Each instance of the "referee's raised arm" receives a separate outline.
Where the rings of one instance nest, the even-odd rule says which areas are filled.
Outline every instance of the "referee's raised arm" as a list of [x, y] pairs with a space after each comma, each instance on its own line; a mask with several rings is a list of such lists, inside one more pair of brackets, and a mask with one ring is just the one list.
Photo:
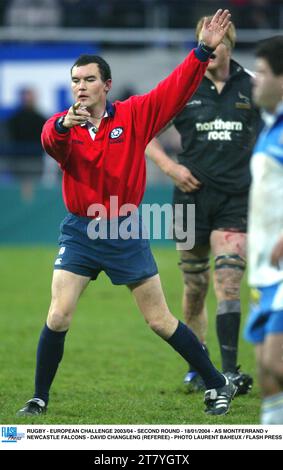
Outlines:
[[210, 57], [213, 53], [214, 49], [221, 43], [231, 23], [229, 11], [219, 9], [213, 17], [204, 21], [201, 33], [202, 40], [199, 44], [197, 48], [190, 52], [183, 62], [174, 69], [170, 75], [163, 80], [153, 89], [148, 93], [141, 96], [137, 96], [132, 99], [132, 103], [139, 117], [138, 122], [137, 131], [146, 144], [177, 114], [182, 110], [186, 103], [196, 91], [202, 80], [209, 62]]

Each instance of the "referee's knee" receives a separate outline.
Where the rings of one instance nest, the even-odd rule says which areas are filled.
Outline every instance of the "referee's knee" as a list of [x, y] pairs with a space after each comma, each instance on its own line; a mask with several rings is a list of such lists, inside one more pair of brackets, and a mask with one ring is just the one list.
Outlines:
[[149, 326], [156, 334], [165, 339], [167, 339], [172, 336], [176, 329], [178, 325], [178, 320], [170, 313], [166, 315], [160, 315], [147, 320], [147, 322]]
[[56, 308], [52, 307], [51, 306], [48, 314], [47, 323], [48, 327], [54, 331], [64, 331], [69, 328], [70, 322], [71, 324], [72, 315], [72, 311], [55, 307]]

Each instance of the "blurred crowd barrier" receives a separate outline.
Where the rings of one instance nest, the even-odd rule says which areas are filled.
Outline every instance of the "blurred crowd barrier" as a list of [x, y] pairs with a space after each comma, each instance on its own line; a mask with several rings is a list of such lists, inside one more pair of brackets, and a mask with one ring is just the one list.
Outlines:
[[[11, 244], [15, 245], [24, 244], [56, 244], [59, 234], [59, 226], [67, 212], [62, 200], [61, 190], [60, 187], [47, 188], [39, 184], [35, 184], [31, 193], [23, 194], [23, 189], [19, 182], [4, 186], [0, 186], [0, 245], [4, 245]], [[144, 196], [143, 203], [148, 204], [160, 204], [160, 206], [171, 203], [172, 195], [172, 186], [159, 185], [151, 186], [149, 185]], [[165, 240], [165, 234], [168, 230], [165, 226], [165, 222], [163, 217], [161, 228], [163, 235], [163, 240], [152, 240], [153, 243], [160, 244], [173, 244], [172, 240]]]
[[279, 28], [283, 26], [282, 0], [228, 0], [224, 1], [212, 0], [94, 0], [0, 0], [0, 25], [10, 27], [28, 26], [78, 28], [90, 27], [113, 28], [180, 28], [193, 27], [199, 16], [204, 15], [219, 8], [230, 8], [237, 27], [257, 29], [264, 28]]

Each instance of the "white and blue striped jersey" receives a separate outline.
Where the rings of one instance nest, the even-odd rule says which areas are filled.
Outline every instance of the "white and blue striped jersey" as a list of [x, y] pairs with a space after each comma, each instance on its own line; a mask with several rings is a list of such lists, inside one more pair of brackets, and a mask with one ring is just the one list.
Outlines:
[[283, 234], [283, 102], [280, 103], [274, 116], [266, 115], [264, 118], [266, 125], [259, 137], [253, 152], [251, 163], [252, 183], [250, 193], [249, 207], [248, 240], [249, 282], [251, 286], [268, 286], [279, 282], [283, 280], [283, 259], [279, 269], [271, 265], [271, 253], [276, 243]]

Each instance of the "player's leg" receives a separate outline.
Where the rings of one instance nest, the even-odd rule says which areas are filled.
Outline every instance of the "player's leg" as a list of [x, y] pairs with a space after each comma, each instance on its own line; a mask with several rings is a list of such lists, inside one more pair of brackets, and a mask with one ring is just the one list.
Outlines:
[[[183, 312], [186, 325], [191, 328], [205, 348], [207, 325], [207, 313], [205, 305], [205, 299], [209, 284], [209, 245], [205, 245], [195, 247], [189, 251], [180, 251], [180, 262], [179, 264], [183, 274], [184, 287], [183, 294]], [[202, 380], [192, 366], [191, 364], [189, 370], [185, 375], [184, 382], [190, 391], [204, 390], [204, 385]]]
[[224, 229], [222, 230], [214, 230], [211, 235], [211, 248], [212, 252], [215, 257], [214, 286], [217, 299], [217, 310], [216, 325], [217, 333], [221, 354], [223, 372], [232, 378], [238, 387], [238, 393], [245, 394], [251, 389], [252, 383], [251, 377], [238, 371], [237, 366], [238, 345], [239, 337], [241, 311], [240, 300], [240, 287], [246, 264], [245, 258], [246, 244], [246, 233]]
[[206, 392], [206, 396], [207, 412], [213, 414], [223, 414], [227, 413], [231, 401], [235, 393], [236, 389], [213, 365], [195, 334], [185, 325], [177, 320], [170, 312], [165, 299], [158, 274], [148, 279], [129, 286], [136, 300], [138, 306], [146, 321], [153, 331], [166, 341], [189, 363], [195, 368], [204, 380], [207, 389], [213, 389]]
[[41, 333], [37, 350], [37, 358], [35, 378], [35, 387], [34, 398], [25, 405], [18, 413], [20, 415], [39, 414], [45, 411], [48, 403], [50, 388], [63, 354], [65, 337], [69, 327], [75, 309], [79, 298], [81, 294], [91, 279], [85, 276], [78, 275], [68, 271], [58, 269], [54, 271], [52, 283], [52, 297], [46, 324]]
[[[259, 380], [263, 396], [261, 411], [261, 424], [283, 424], [283, 363], [282, 359], [283, 343], [283, 333], [278, 333], [274, 334], [269, 334], [265, 337], [264, 344], [256, 346], [256, 353], [258, 368]], [[273, 315], [281, 316], [281, 329], [283, 325], [283, 311], [275, 312]]]
[[209, 282], [209, 246], [204, 246], [202, 247], [196, 247], [189, 251], [180, 251], [180, 262], [179, 264], [183, 274], [184, 287], [183, 296], [183, 310], [185, 322], [194, 332], [202, 343], [205, 343], [207, 327], [207, 314], [205, 306], [205, 298], [207, 293]]
[[[174, 225], [175, 231], [185, 232], [188, 234], [194, 230], [194, 245], [192, 249], [188, 250], [182, 249], [182, 245], [178, 241], [177, 232], [176, 232], [177, 250], [180, 251], [180, 261], [179, 265], [182, 271], [184, 287], [183, 292], [183, 312], [186, 325], [190, 327], [206, 349], [205, 340], [207, 325], [207, 314], [205, 304], [205, 298], [207, 293], [209, 282], [209, 254], [210, 250], [209, 241], [211, 230], [211, 212], [213, 208], [214, 194], [211, 194], [211, 190], [208, 186], [204, 185], [200, 190], [189, 193], [184, 193], [175, 187], [174, 196], [174, 217]], [[188, 391], [195, 391], [202, 390], [204, 386], [203, 382], [190, 363], [190, 368], [183, 379]], [[188, 212], [190, 206], [194, 207], [194, 221], [193, 215]], [[181, 207], [182, 211], [177, 210], [177, 207]]]
[[221, 353], [223, 372], [236, 371], [238, 342], [240, 322], [240, 284], [243, 276], [246, 263], [245, 258], [246, 234], [224, 230], [214, 230], [211, 235], [211, 246], [212, 252], [215, 258], [214, 283], [214, 287], [217, 300], [217, 332]]

